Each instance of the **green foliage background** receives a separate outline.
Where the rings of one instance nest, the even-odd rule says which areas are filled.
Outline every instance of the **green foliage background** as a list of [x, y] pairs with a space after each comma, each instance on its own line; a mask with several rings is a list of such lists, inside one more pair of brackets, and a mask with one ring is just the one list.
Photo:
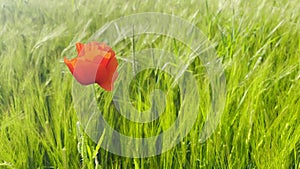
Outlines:
[[[237, 0], [219, 1], [215, 0], [209, 1], [201, 0], [183, 1], [114, 1], [104, 0], [98, 1], [86, 0], [61, 1], [19, 0], [0, 0], [0, 149], [0, 168], [172, 168], [300, 168], [300, 162], [300, 99], [300, 3], [296, 0], [281, 0], [243, 1]], [[74, 47], [76, 42], [85, 42], [92, 34], [106, 23], [125, 15], [148, 11], [162, 12], [179, 16], [198, 26], [210, 40], [216, 44], [215, 48], [224, 65], [227, 84], [226, 106], [221, 121], [213, 135], [203, 144], [198, 143], [198, 136], [203, 119], [199, 117], [198, 122], [186, 138], [171, 150], [158, 156], [141, 159], [134, 159], [117, 156], [103, 150], [89, 139], [78, 127], [76, 113], [73, 107], [71, 91], [73, 78], [62, 60], [63, 56], [73, 53], [72, 59], [76, 55]], [[111, 101], [111, 95], [99, 90], [99, 105], [107, 113], [110, 123], [114, 124], [114, 109], [108, 106]], [[199, 84], [205, 79], [200, 61], [195, 61], [190, 68], [199, 79]], [[168, 107], [170, 118], [165, 119], [161, 129], [171, 124], [177, 105]], [[142, 92], [133, 92], [131, 98], [137, 98], [137, 107], [143, 108]], [[145, 131], [139, 129], [138, 132], [151, 135], [156, 133], [156, 127]], [[130, 52], [131, 48], [120, 44], [116, 51]], [[147, 86], [147, 78], [144, 74], [136, 80]], [[127, 134], [134, 134], [138, 126], [131, 124]], [[199, 112], [205, 115], [206, 104], [202, 103]], [[175, 104], [176, 94], [166, 101]], [[179, 51], [185, 48], [179, 44], [175, 49]], [[165, 85], [172, 79], [166, 77]], [[163, 44], [159, 38], [155, 44]], [[137, 42], [137, 48], [142, 45]], [[144, 41], [142, 36], [139, 40]]]

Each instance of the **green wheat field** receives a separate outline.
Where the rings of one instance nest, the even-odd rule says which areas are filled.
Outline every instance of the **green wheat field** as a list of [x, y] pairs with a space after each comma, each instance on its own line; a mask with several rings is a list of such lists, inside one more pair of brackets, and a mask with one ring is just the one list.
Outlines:
[[[0, 168], [64, 168], [76, 169], [81, 168], [133, 168], [137, 169], [184, 168], [300, 168], [300, 4], [299, 0], [257, 0], [253, 1], [239, 0], [195, 0], [187, 1], [181, 0], [169, 1], [153, 0], [135, 1], [85, 0], [54, 1], [31, 0], [0, 0]], [[209, 82], [203, 63], [197, 58], [186, 68], [196, 77], [201, 99], [196, 123], [186, 137], [170, 150], [159, 155], [145, 158], [133, 158], [118, 156], [101, 148], [101, 139], [94, 143], [79, 125], [72, 94], [73, 77], [62, 60], [64, 56], [70, 59], [76, 57], [75, 42], [87, 43], [89, 38], [106, 23], [123, 16], [145, 12], [160, 12], [177, 16], [197, 26], [209, 40], [223, 66], [226, 79], [226, 92], [225, 107], [219, 123], [213, 134], [203, 143], [199, 142], [199, 135], [211, 105]], [[144, 111], [151, 107], [149, 94], [155, 87], [167, 92], [165, 113], [158, 119], [148, 124], [134, 123], [119, 115], [112, 102], [112, 93], [107, 92], [95, 85], [98, 106], [107, 122], [119, 132], [132, 137], [150, 137], [163, 132], [170, 127], [178, 115], [180, 104], [178, 86], [168, 88], [175, 79], [162, 71], [146, 70], [138, 74], [130, 84], [130, 101], [137, 110]], [[141, 35], [132, 39], [128, 37], [113, 47], [120, 66], [127, 61], [119, 56], [129, 54], [134, 50], [139, 50], [151, 47], [160, 48], [170, 51], [178, 58], [186, 56], [191, 52], [185, 45], [168, 37], [149, 35]]]

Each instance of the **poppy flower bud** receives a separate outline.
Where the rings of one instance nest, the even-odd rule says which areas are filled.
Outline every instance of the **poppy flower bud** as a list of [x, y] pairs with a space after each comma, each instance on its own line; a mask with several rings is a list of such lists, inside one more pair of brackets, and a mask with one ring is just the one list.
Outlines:
[[80, 84], [85, 85], [96, 83], [104, 89], [108, 91], [112, 90], [114, 86], [114, 82], [118, 75], [117, 71], [116, 71], [118, 64], [115, 54], [111, 47], [110, 47], [104, 43], [92, 42], [85, 44], [77, 43], [76, 46], [78, 57], [68, 60], [65, 56], [64, 61], [75, 78]]

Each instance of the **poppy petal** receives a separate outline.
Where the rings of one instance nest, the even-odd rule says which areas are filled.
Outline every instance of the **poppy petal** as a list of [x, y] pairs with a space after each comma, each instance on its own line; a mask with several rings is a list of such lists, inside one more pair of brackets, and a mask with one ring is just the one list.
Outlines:
[[77, 61], [77, 58], [76, 58], [69, 60], [65, 57], [64, 58], [64, 62], [68, 67], [72, 74], [74, 73], [75, 65]]
[[113, 83], [109, 82], [106, 82], [102, 83], [98, 84], [100, 83], [96, 83], [104, 89], [108, 91], [111, 91], [112, 90], [114, 86], [113, 87]]
[[96, 78], [97, 74], [97, 69], [98, 71], [99, 64], [94, 63], [92, 62], [88, 62], [82, 59], [78, 59], [77, 63], [76, 64], [76, 69], [74, 70], [73, 75], [76, 79], [77, 81], [83, 85], [87, 85], [95, 83]]
[[102, 65], [107, 66], [111, 59], [115, 57], [115, 52], [111, 49], [105, 49], [108, 50], [103, 57], [102, 63], [100, 64], [104, 64]]
[[79, 55], [84, 46], [84, 44], [78, 43], [76, 43], [76, 48], [78, 55]]
[[107, 65], [106, 64], [106, 68], [108, 69], [108, 71], [114, 72], [116, 69], [118, 65], [118, 63], [116, 57], [111, 57], [113, 58], [110, 58]]
[[96, 83], [105, 90], [110, 91], [114, 88], [114, 82], [118, 76], [118, 74], [116, 70], [118, 65], [117, 58], [116, 60], [115, 53], [110, 47], [104, 43], [92, 42], [86, 44], [76, 43], [76, 49], [79, 57], [69, 60], [64, 56], [64, 61], [75, 78], [80, 84], [85, 85]]

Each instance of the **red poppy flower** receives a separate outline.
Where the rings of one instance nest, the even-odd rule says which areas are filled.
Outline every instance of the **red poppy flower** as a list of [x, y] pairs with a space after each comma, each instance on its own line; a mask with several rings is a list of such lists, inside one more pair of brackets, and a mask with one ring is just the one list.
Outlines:
[[69, 60], [64, 56], [64, 61], [75, 78], [80, 84], [85, 85], [96, 83], [101, 86], [104, 90], [110, 91], [113, 89], [114, 83], [118, 75], [117, 71], [116, 71], [118, 64], [115, 54], [111, 47], [110, 47], [104, 43], [92, 42], [85, 44], [77, 43], [76, 48], [78, 53], [78, 57], [73, 59]]

